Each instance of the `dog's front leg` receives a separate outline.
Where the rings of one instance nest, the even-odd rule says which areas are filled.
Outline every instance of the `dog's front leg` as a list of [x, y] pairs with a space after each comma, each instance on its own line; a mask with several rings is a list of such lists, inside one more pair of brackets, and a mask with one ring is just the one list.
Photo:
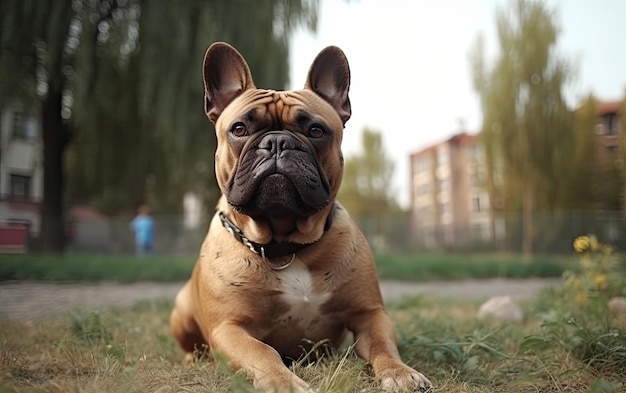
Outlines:
[[403, 392], [428, 391], [432, 388], [431, 382], [422, 374], [406, 365], [401, 360], [397, 348], [397, 340], [394, 328], [390, 319], [382, 307], [361, 313], [352, 320], [349, 327], [354, 332], [356, 353], [371, 365], [375, 376], [380, 382], [384, 390], [394, 392], [399, 391]]
[[253, 337], [240, 325], [231, 322], [222, 324], [213, 331], [211, 342], [212, 349], [224, 355], [234, 370], [242, 370], [251, 378], [255, 387], [263, 392], [282, 393], [300, 393], [311, 392], [308, 384], [293, 373], [285, 366], [278, 352], [272, 347]]

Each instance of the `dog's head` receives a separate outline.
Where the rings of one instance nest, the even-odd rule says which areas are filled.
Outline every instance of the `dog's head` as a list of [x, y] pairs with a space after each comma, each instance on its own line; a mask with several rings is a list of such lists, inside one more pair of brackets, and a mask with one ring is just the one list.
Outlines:
[[347, 58], [338, 47], [328, 47], [320, 52], [310, 68], [304, 90], [278, 91], [255, 88], [249, 67], [240, 53], [227, 43], [215, 43], [207, 50], [204, 61], [205, 113], [215, 125], [218, 143], [215, 160], [217, 181], [221, 190], [243, 230], [257, 242], [286, 241], [309, 243], [320, 238], [341, 183], [343, 172], [343, 158], [341, 146], [344, 125], [351, 115], [349, 97], [350, 74]]

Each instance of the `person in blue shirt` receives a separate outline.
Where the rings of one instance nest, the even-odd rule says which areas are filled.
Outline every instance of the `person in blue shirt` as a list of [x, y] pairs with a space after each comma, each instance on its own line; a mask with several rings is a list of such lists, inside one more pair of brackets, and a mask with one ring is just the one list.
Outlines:
[[154, 221], [150, 214], [150, 209], [148, 205], [144, 204], [139, 207], [137, 216], [131, 221], [130, 226], [131, 230], [135, 233], [136, 251], [137, 256], [141, 257], [154, 254]]

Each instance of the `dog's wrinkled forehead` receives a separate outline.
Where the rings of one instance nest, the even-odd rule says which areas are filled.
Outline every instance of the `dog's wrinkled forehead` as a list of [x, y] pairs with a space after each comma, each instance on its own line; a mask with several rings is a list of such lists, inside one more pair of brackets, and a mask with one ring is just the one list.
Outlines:
[[254, 91], [258, 90], [254, 82], [249, 68], [243, 56], [229, 44], [217, 42], [211, 45], [205, 55], [203, 66], [203, 75], [205, 91], [204, 108], [207, 115], [212, 122], [216, 123], [226, 109], [236, 104], [237, 108], [241, 111], [242, 95], [247, 95], [246, 99], [251, 99], [248, 93], [252, 93], [252, 97], [265, 96], [272, 103], [278, 103], [277, 97], [288, 106], [292, 106], [289, 102], [292, 94], [297, 98], [302, 99], [303, 106], [310, 107], [314, 110], [319, 110], [319, 116], [332, 118], [339, 116], [342, 127], [351, 116], [351, 107], [348, 95], [350, 83], [350, 72], [348, 63], [344, 53], [338, 47], [330, 46], [322, 50], [317, 56], [310, 67], [304, 89], [287, 92], [278, 92], [270, 90]]
[[[255, 128], [262, 129], [296, 129], [301, 128], [312, 122], [323, 123], [330, 128], [336, 130], [343, 129], [343, 122], [331, 105], [312, 92], [306, 90], [284, 91], [257, 89], [251, 89], [244, 92], [225, 108], [224, 112], [218, 119], [216, 128], [227, 131], [233, 122], [255, 123]], [[226, 120], [230, 124], [223, 124]]]

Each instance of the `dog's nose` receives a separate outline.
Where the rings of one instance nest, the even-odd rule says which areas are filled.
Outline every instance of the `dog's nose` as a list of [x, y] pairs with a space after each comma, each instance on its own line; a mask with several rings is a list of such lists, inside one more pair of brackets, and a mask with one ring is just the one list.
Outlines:
[[268, 150], [273, 154], [277, 154], [285, 150], [293, 150], [296, 148], [296, 144], [294, 138], [288, 135], [276, 133], [269, 133], [261, 138], [262, 139], [258, 145], [260, 149]]

